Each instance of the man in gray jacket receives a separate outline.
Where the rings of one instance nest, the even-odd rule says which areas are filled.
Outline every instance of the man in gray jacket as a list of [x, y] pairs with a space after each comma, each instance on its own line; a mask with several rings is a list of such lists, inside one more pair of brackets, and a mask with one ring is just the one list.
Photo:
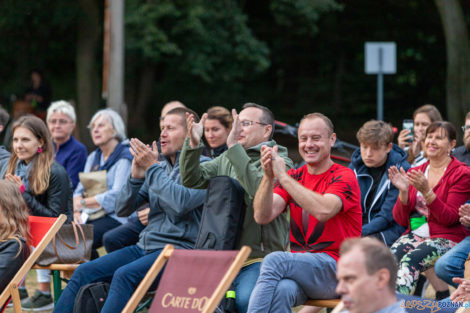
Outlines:
[[[179, 171], [179, 155], [187, 131], [185, 113], [196, 114], [187, 108], [176, 108], [167, 113], [161, 124], [161, 151], [166, 160], [158, 161], [158, 152], [155, 141], [152, 148], [144, 144], [137, 139], [131, 139], [131, 151], [134, 157], [131, 170], [131, 176], [116, 200], [116, 211], [119, 216], [127, 216], [133, 213], [143, 201], [148, 201], [150, 205], [148, 224], [140, 234], [139, 242], [135, 245], [120, 249], [95, 260], [81, 265], [75, 272], [56, 306], [55, 312], [72, 312], [75, 297], [81, 286], [98, 281], [111, 281], [110, 291], [101, 312], [121, 312], [130, 297], [166, 244], [173, 244], [176, 248], [185, 249], [193, 248], [197, 235], [201, 214], [202, 205], [205, 197], [205, 190], [195, 190], [187, 188], [181, 185]], [[201, 162], [206, 157], [200, 157]]]

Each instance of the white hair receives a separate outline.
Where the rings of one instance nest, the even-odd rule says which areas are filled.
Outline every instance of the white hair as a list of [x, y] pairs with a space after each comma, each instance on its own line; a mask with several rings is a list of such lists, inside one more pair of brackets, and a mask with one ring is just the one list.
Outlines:
[[76, 115], [74, 107], [68, 102], [64, 100], [57, 100], [59, 101], [52, 102], [50, 106], [48, 107], [47, 112], [47, 116], [46, 121], [48, 122], [52, 114], [57, 113], [62, 113], [66, 115], [75, 123], [76, 121]]
[[94, 114], [90, 121], [88, 125], [88, 127], [90, 130], [92, 125], [99, 116], [103, 116], [107, 118], [110, 123], [115, 131], [115, 138], [116, 138], [120, 141], [121, 141], [127, 138], [126, 133], [125, 126], [123, 120], [119, 114], [115, 111], [109, 108], [105, 109], [100, 110]]

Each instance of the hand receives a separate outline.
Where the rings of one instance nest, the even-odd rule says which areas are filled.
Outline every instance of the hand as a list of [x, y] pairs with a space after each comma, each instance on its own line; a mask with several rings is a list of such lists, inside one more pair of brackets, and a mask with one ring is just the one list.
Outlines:
[[83, 208], [82, 207], [81, 203], [80, 203], [83, 198], [82, 196], [77, 196], [73, 198], [73, 205], [74, 211], [79, 211]]
[[74, 212], [74, 219], [75, 223], [80, 224], [82, 224], [81, 217], [81, 212]]
[[193, 149], [194, 148], [198, 147], [203, 134], [204, 128], [204, 123], [207, 118], [207, 113], [204, 113], [199, 123], [195, 123], [194, 120], [194, 115], [192, 114], [186, 113], [186, 121], [188, 132], [188, 134], [187, 134], [190, 138], [190, 145]]
[[410, 170], [408, 173], [408, 178], [411, 185], [413, 186], [420, 192], [424, 195], [427, 195], [431, 190], [431, 189], [426, 178], [422, 172], [417, 170]]
[[398, 143], [399, 147], [403, 149], [406, 147], [410, 146], [410, 144], [411, 144], [409, 140], [410, 140], [411, 136], [409, 136], [411, 133], [411, 131], [407, 129], [404, 129], [400, 131], [398, 138]]
[[158, 159], [159, 155], [156, 143], [154, 140], [151, 148], [143, 143], [138, 139], [132, 138], [130, 142], [131, 150], [131, 154], [133, 155], [134, 159], [138, 166], [146, 170], [151, 166], [156, 163], [158, 163]]
[[453, 280], [454, 282], [459, 284], [458, 288], [451, 294], [450, 299], [454, 302], [463, 302], [470, 301], [470, 281], [465, 279], [461, 278], [454, 277]]
[[265, 145], [264, 144], [261, 148], [261, 153], [260, 151], [261, 157], [261, 161], [262, 167], [264, 174], [267, 178], [272, 179], [274, 178], [274, 175], [272, 167], [272, 148]]
[[459, 220], [462, 225], [466, 227], [470, 227], [470, 216], [463, 216], [462, 218], [461, 216]]
[[425, 136], [424, 134], [415, 132], [413, 141], [411, 144], [411, 148], [413, 152], [415, 157], [418, 156], [422, 149], [422, 143], [424, 142]]
[[145, 208], [145, 209], [138, 211], [137, 212], [138, 217], [140, 222], [145, 226], [148, 225], [148, 219], [150, 208]]
[[[145, 178], [145, 175], [146, 169], [138, 164], [135, 157], [134, 157], [132, 161], [131, 168], [131, 177], [137, 179], [141, 179]], [[132, 148], [129, 148], [129, 149], [132, 155], [133, 153], [133, 152]]]
[[462, 217], [470, 217], [470, 204], [466, 203], [459, 207], [459, 215]]
[[227, 138], [227, 147], [230, 148], [236, 144], [237, 144], [241, 133], [242, 128], [240, 123], [239, 116], [234, 108], [233, 110], [232, 108], [232, 115], [233, 119], [232, 128]]
[[396, 166], [391, 166], [388, 171], [390, 180], [394, 186], [402, 192], [408, 192], [409, 184], [409, 180], [407, 175], [403, 168], [400, 168], [400, 170], [397, 169]]
[[278, 155], [278, 146], [274, 146], [272, 149], [272, 156], [271, 160], [272, 164], [272, 169], [275, 177], [279, 180], [284, 176], [282, 175], [286, 175], [286, 167], [284, 159]]
[[18, 175], [6, 174], [5, 177], [5, 179], [15, 184], [20, 188], [23, 184], [21, 177], [17, 176]]

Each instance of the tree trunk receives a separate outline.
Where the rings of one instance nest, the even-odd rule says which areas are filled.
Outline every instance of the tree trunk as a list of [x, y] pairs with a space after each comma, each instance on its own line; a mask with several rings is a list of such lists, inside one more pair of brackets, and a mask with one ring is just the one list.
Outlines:
[[447, 63], [446, 94], [446, 101], [448, 120], [456, 126], [463, 124], [465, 114], [470, 110], [470, 40], [462, 9], [458, 0], [434, 0], [438, 9], [443, 27], [446, 41]]
[[[137, 129], [141, 130], [145, 129], [146, 124], [145, 113], [148, 105], [151, 101], [156, 82], [155, 79], [155, 74], [156, 70], [154, 65], [150, 64], [146, 64], [148, 65], [143, 67], [137, 72], [141, 75], [135, 77], [138, 78], [139, 83], [136, 89], [137, 91], [134, 104], [129, 107], [133, 107], [132, 112], [133, 112], [129, 117], [129, 128]], [[158, 116], [155, 116], [151, 119], [155, 121], [158, 119]], [[154, 126], [158, 128], [158, 125]]]
[[100, 89], [97, 62], [97, 55], [101, 25], [100, 23], [99, 8], [96, 0], [79, 0], [79, 5], [81, 9], [81, 13], [78, 20], [77, 29], [77, 46], [76, 57], [77, 79], [77, 108], [78, 114], [77, 127], [79, 127], [81, 141], [88, 147], [93, 146], [87, 126], [92, 115], [96, 112], [99, 107], [100, 101]]

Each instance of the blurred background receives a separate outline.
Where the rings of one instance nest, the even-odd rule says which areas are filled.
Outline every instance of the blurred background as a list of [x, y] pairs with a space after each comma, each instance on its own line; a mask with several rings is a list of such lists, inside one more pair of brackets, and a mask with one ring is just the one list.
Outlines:
[[[317, 111], [331, 117], [340, 139], [356, 144], [355, 133], [364, 122], [376, 117], [377, 76], [364, 74], [364, 44], [368, 41], [394, 41], [397, 46], [397, 74], [384, 76], [384, 119], [400, 129], [402, 120], [411, 117], [415, 108], [427, 103], [435, 104], [444, 116], [458, 126], [462, 125], [465, 113], [470, 110], [470, 0], [381, 0], [258, 0], [254, 1], [208, 0], [126, 0], [123, 18], [124, 30], [124, 96], [130, 137], [138, 137], [148, 142], [159, 135], [158, 120], [161, 107], [170, 100], [180, 100], [201, 115], [209, 106], [219, 105], [239, 109], [244, 102], [254, 102], [270, 107], [278, 120], [295, 125], [304, 114]], [[16, 101], [23, 99], [30, 83], [32, 69], [41, 71], [43, 84], [48, 88], [51, 100], [66, 99], [75, 102], [79, 117], [80, 139], [89, 144], [90, 140], [86, 126], [92, 114], [108, 104], [102, 95], [104, 21], [106, 2], [94, 0], [1, 0], [0, 7], [0, 103], [10, 111]]]

